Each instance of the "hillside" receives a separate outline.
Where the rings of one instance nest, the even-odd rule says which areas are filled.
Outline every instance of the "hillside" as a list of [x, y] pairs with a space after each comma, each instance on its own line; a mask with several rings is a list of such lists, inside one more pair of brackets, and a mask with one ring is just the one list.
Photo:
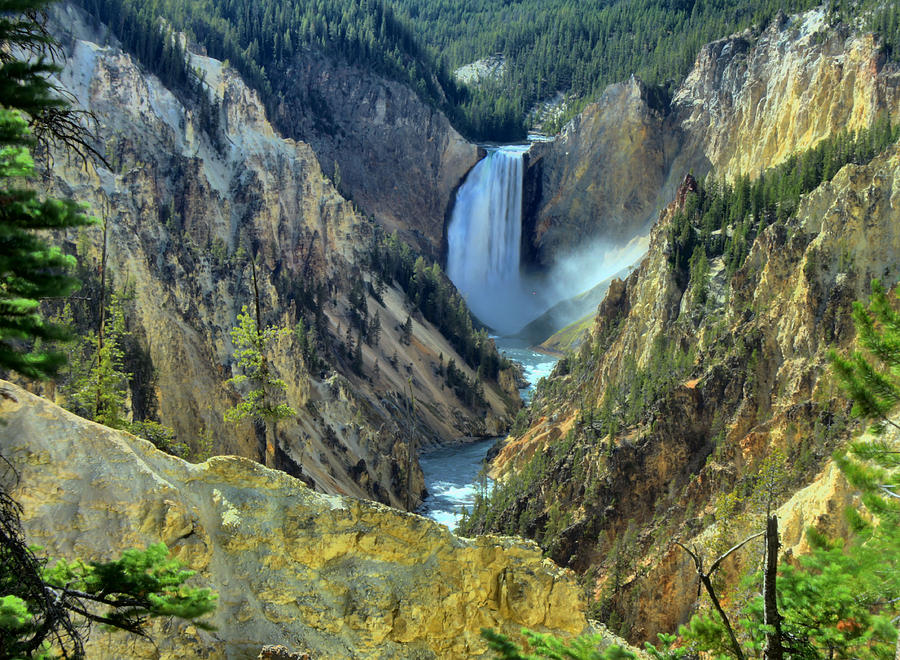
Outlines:
[[[419, 446], [498, 431], [517, 402], [515, 393], [485, 382], [483, 400], [462, 401], [438, 370], [439, 356], [455, 360], [468, 382], [474, 382], [481, 355], [497, 355], [486, 339], [476, 337], [463, 307], [460, 324], [469, 354], [463, 355], [421, 314], [395, 280], [381, 281], [368, 260], [380, 230], [335, 190], [308, 144], [281, 137], [270, 124], [258, 96], [246, 86], [234, 70], [209, 57], [191, 53], [191, 66], [201, 69], [220, 118], [219, 129], [204, 129], [197, 99], [185, 101], [144, 71], [106, 32], [69, 5], [55, 15], [66, 60], [58, 81], [95, 114], [107, 163], [93, 166], [54, 152], [42, 183], [48, 190], [83, 201], [108, 224], [106, 267], [101, 266], [103, 233], [100, 227], [66, 236], [66, 247], [79, 255], [85, 290], [70, 305], [83, 332], [97, 323], [100, 270], [122, 300], [129, 333], [130, 411], [135, 420], [152, 419], [171, 427], [192, 452], [230, 453], [253, 458], [260, 456], [259, 431], [248, 422], [235, 426], [223, 421], [223, 412], [238, 401], [238, 391], [224, 382], [237, 371], [230, 332], [243, 305], [254, 306], [254, 280], [257, 276], [262, 322], [289, 328], [269, 359], [287, 386], [287, 401], [298, 413], [279, 424], [276, 465], [326, 492], [350, 494], [404, 506], [416, 506], [424, 489], [410, 442]], [[417, 400], [414, 413], [401, 415], [411, 387]], [[412, 327], [408, 341], [401, 329], [408, 316]]]
[[[211, 89], [200, 68], [182, 64], [183, 49], [171, 47], [174, 31], [187, 35], [193, 51], [228, 63], [253, 93], [277, 133], [312, 146], [321, 167], [342, 195], [390, 230], [398, 229], [405, 240], [432, 257], [439, 253], [445, 211], [458, 181], [479, 160], [478, 151], [454, 130], [444, 113], [453, 114], [453, 107], [427, 56], [416, 43], [407, 27], [394, 16], [390, 7], [374, 0], [345, 6], [331, 1], [289, 9], [281, 0], [255, 4], [253, 13], [244, 12], [242, 3], [190, 3], [174, 0], [134, 3], [130, 2], [85, 0], [77, 3], [104, 25], [99, 34], [115, 37], [121, 47], [164, 83], [180, 100], [196, 103], [196, 87]], [[211, 95], [206, 124], [218, 125], [223, 100]]]
[[[478, 86], [484, 97], [478, 110], [489, 113], [493, 103], [505, 102], [522, 118], [537, 104], [560, 92], [570, 97], [568, 119], [587, 103], [598, 99], [610, 84], [622, 82], [634, 74], [653, 88], [657, 103], [664, 101], [689, 71], [703, 44], [753, 26], [765, 26], [779, 11], [795, 13], [815, 7], [818, 3], [805, 1], [779, 2], [654, 2], [647, 0], [623, 0], [585, 5], [562, 0], [525, 0], [513, 3], [484, 0], [397, 0], [421, 41], [432, 49], [437, 60], [451, 70], [487, 57], [504, 61], [503, 74]], [[895, 6], [877, 1], [829, 5], [834, 18], [854, 22], [862, 16], [865, 28], [878, 32], [884, 40], [887, 53], [897, 56], [900, 45], [900, 24]]]
[[[900, 171], [897, 128], [888, 123], [900, 110], [897, 69], [884, 61], [871, 37], [831, 31], [820, 22], [822, 14], [778, 20], [756, 39], [740, 35], [705, 46], [673, 103], [685, 146], [677, 153], [703, 157], [708, 178], [699, 180], [675, 164], [670, 172], [681, 179], [675, 197], [655, 219], [647, 256], [627, 280], [614, 282], [600, 306], [588, 339], [558, 367], [536, 394], [527, 430], [510, 438], [491, 466], [501, 485], [482, 497], [463, 529], [468, 533], [493, 530], [536, 538], [554, 559], [592, 577], [595, 587], [594, 613], [635, 640], [649, 639], [686, 621], [697, 594], [671, 539], [719, 538], [723, 544], [741, 532], [729, 524], [743, 512], [764, 458], [781, 451], [791, 479], [787, 493], [809, 486], [823, 493], [827, 457], [850, 433], [849, 407], [826, 370], [825, 351], [852, 343], [851, 302], [866, 297], [872, 277], [892, 284], [900, 278], [900, 239], [896, 200]], [[567, 140], [578, 149], [577, 122]], [[841, 527], [829, 513], [821, 523]]]
[[567, 635], [588, 631], [582, 595], [572, 573], [542, 558], [538, 548], [527, 541], [495, 537], [460, 539], [433, 521], [360, 499], [317, 494], [295, 479], [236, 456], [216, 457], [196, 466], [158, 451], [141, 439], [83, 420], [6, 382], [2, 382], [0, 446], [19, 471], [19, 485], [11, 492], [26, 509], [25, 527], [30, 539], [56, 557], [105, 560], [127, 549], [165, 541], [179, 559], [199, 574], [194, 579], [218, 591], [219, 605], [211, 621], [216, 630], [204, 630], [184, 622], [160, 621], [151, 627], [152, 641], [95, 630], [85, 651], [90, 658], [255, 658], [264, 644], [283, 644], [318, 659], [487, 657], [478, 629], [487, 625], [517, 636], [520, 626]]
[[[109, 25], [130, 50], [151, 67], [158, 65], [163, 45], [149, 46], [159, 18], [193, 38], [214, 57], [230, 60], [258, 93], [283, 132], [290, 132], [292, 110], [299, 101], [327, 125], [333, 106], [323, 105], [291, 76], [296, 64], [311, 52], [344, 61], [366, 74], [373, 73], [409, 86], [423, 102], [443, 111], [472, 140], [510, 141], [524, 138], [526, 120], [535, 105], [552, 98], [569, 97], [569, 116], [598, 98], [608, 85], [636, 75], [650, 85], [657, 103], [666, 103], [674, 86], [687, 74], [701, 45], [727, 34], [767, 23], [780, 11], [794, 13], [812, 8], [818, 3], [802, 0], [787, 2], [682, 2], [662, 4], [645, 0], [622, 0], [585, 7], [563, 0], [522, 2], [417, 0], [375, 1], [337, 3], [330, 0], [296, 7], [282, 0], [266, 0], [247, 12], [239, 3], [185, 3], [178, 0], [155, 0], [149, 4], [118, 3], [107, 0], [82, 0], [82, 6]], [[900, 48], [900, 23], [896, 9], [874, 0], [833, 6], [828, 10], [835, 19], [864, 22], [864, 26], [879, 33], [889, 57], [895, 56]], [[448, 72], [490, 57], [504, 62], [502, 75], [471, 84], [459, 84]]]

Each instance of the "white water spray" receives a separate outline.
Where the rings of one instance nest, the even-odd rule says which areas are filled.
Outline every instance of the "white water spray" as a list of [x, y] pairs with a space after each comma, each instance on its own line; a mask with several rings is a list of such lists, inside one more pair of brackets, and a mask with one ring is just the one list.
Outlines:
[[[559, 302], [571, 299], [635, 265], [647, 249], [647, 237], [636, 237], [625, 244], [614, 244], [598, 238], [561, 257], [541, 276], [523, 277], [520, 272], [520, 257], [524, 155], [529, 147], [524, 145], [509, 145], [490, 149], [488, 155], [474, 167], [458, 191], [447, 235], [448, 245], [447, 274], [465, 298], [470, 310], [479, 320], [501, 336], [511, 336]], [[553, 331], [595, 310], [597, 302], [585, 305], [577, 302], [566, 310], [555, 308], [550, 312], [552, 328], [540, 328]]]
[[447, 273], [465, 298], [470, 309], [478, 319], [500, 334], [513, 334], [546, 307], [535, 292], [527, 290], [520, 277], [520, 259], [523, 165], [527, 146], [512, 145], [490, 150], [487, 156], [473, 168], [458, 192], [448, 232], [448, 250]]

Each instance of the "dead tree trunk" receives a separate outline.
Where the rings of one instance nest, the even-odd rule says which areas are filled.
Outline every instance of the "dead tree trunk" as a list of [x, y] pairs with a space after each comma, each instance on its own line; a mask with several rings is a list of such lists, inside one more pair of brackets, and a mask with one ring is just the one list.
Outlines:
[[97, 353], [98, 375], [96, 385], [94, 419], [98, 418], [102, 403], [102, 388], [99, 373], [100, 362], [102, 361], [102, 354], [104, 342], [105, 320], [106, 308], [105, 304], [106, 282], [106, 269], [108, 242], [108, 216], [103, 220], [100, 271], [99, 318], [97, 340]]
[[732, 650], [737, 660], [745, 660], [745, 656], [737, 638], [727, 614], [722, 607], [714, 589], [711, 578], [714, 573], [728, 556], [756, 538], [764, 534], [764, 532], [759, 532], [732, 547], [716, 559], [708, 570], [704, 571], [702, 558], [694, 551], [677, 541], [674, 542], [685, 551], [693, 559], [700, 582], [707, 592], [726, 630]]
[[766, 551], [763, 589], [764, 595], [764, 623], [767, 627], [764, 655], [765, 660], [783, 660], [784, 654], [782, 627], [782, 618], [778, 610], [777, 601], [777, 571], [778, 551], [780, 546], [778, 534], [778, 523], [777, 516], [773, 514], [767, 517], [766, 536]]
[[[263, 406], [268, 409], [270, 405], [267, 377], [268, 371], [267, 359], [265, 353], [266, 347], [262, 344], [263, 330], [261, 320], [261, 308], [255, 257], [250, 260], [254, 295], [256, 330], [256, 335], [260, 344], [256, 347], [260, 354], [261, 370], [265, 380], [262, 384], [263, 394]], [[275, 469], [275, 448], [277, 439], [275, 426], [277, 422], [273, 419], [262, 419], [265, 431], [265, 444], [263, 456], [263, 462], [266, 467]]]

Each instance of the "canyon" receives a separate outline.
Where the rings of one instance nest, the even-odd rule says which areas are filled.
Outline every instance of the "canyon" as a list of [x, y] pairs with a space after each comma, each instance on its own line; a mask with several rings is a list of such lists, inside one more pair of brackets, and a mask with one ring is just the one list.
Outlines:
[[[848, 533], [840, 509], [860, 500], [828, 457], [854, 431], [848, 404], [827, 369], [827, 350], [853, 347], [852, 302], [867, 297], [873, 277], [892, 285], [900, 276], [900, 150], [896, 143], [862, 163], [849, 163], [798, 199], [795, 211], [753, 234], [740, 264], [713, 254], [704, 272], [678, 252], [681, 239], [702, 233], [684, 220], [701, 186], [756, 180], [773, 167], [802, 160], [819, 144], [900, 116], [900, 72], [875, 37], [834, 23], [822, 7], [703, 45], [689, 74], [668, 96], [634, 77], [610, 86], [552, 141], [501, 147], [467, 142], [438, 111], [402, 85], [309, 49], [299, 51], [283, 90], [299, 101], [271, 113], [231, 67], [181, 36], [218, 116], [217, 129], [204, 124], [197, 103], [148, 74], [107, 29], [71, 4], [50, 14], [66, 62], [54, 80], [95, 117], [105, 163], [85, 163], [56, 148], [46, 155], [39, 183], [43, 190], [85, 202], [107, 224], [62, 237], [90, 279], [103, 272], [121, 294], [141, 369], [128, 395], [134, 419], [158, 419], [197, 452], [204, 441], [216, 456], [193, 464], [158, 451], [139, 438], [87, 422], [10, 383], [3, 383], [1, 449], [20, 473], [12, 494], [24, 505], [26, 534], [54, 555], [106, 559], [128, 547], [161, 540], [221, 596], [214, 633], [171, 621], [152, 629], [160, 657], [243, 657], [272, 642], [310, 651], [314, 657], [475, 657], [488, 654], [478, 628], [489, 625], [515, 637], [523, 626], [568, 637], [599, 629], [587, 619], [600, 618], [634, 644], [676, 629], [698, 606], [693, 569], [671, 540], [700, 544], [754, 529], [758, 521], [744, 502], [768, 456], [783, 456], [790, 482], [777, 501], [786, 557], [808, 550], [803, 530], [813, 523], [832, 536]], [[522, 410], [520, 371], [506, 363], [488, 380], [395, 281], [380, 281], [371, 253], [392, 232], [419, 253], [440, 260], [478, 321], [502, 335], [515, 333], [555, 302], [564, 305], [528, 338], [538, 341], [574, 320], [565, 355]], [[227, 424], [221, 414], [240, 397], [225, 381], [236, 372], [230, 332], [242, 307], [258, 301], [267, 323], [295, 330], [279, 339], [270, 360], [297, 415], [277, 423], [273, 470], [263, 466], [259, 427]], [[417, 451], [499, 435], [489, 468], [497, 487], [513, 489], [501, 506], [463, 521], [466, 538], [412, 513], [426, 496]], [[473, 403], [446, 382], [450, 361], [483, 392]], [[367, 323], [377, 309], [381, 339], [370, 343], [353, 330], [361, 295]], [[298, 326], [317, 331], [323, 364], [304, 358]], [[490, 198], [499, 205], [494, 235], [471, 221]], [[99, 635], [91, 648], [98, 657], [123, 657], [119, 641]], [[734, 579], [750, 566], [750, 555], [737, 555], [723, 570]], [[133, 657], [157, 657], [150, 645], [128, 642]], [[65, 404], [52, 384], [29, 388]], [[354, 370], [348, 345], [358, 348], [362, 367]], [[723, 241], [738, 235], [734, 226], [718, 230]], [[522, 298], [541, 301], [523, 312]]]
[[840, 131], [865, 129], [881, 114], [897, 109], [898, 89], [896, 67], [888, 62], [875, 37], [830, 25], [822, 8], [794, 17], [779, 14], [770, 25], [703, 45], [691, 71], [675, 90], [669, 103], [637, 78], [612, 85], [568, 125], [554, 142], [535, 144], [530, 154], [525, 186], [524, 249], [530, 260], [547, 268], [579, 246], [603, 238], [618, 244], [649, 230], [687, 172], [700, 179], [711, 171], [718, 177], [754, 176]]
[[[322, 352], [345, 342], [352, 324], [347, 298], [355, 280], [369, 287], [377, 280], [367, 265], [367, 249], [375, 241], [376, 225], [335, 190], [310, 145], [277, 135], [258, 98], [231, 68], [198, 53], [190, 54], [192, 65], [203, 71], [210, 96], [221, 116], [221, 135], [202, 130], [196, 108], [146, 74], [105, 29], [72, 5], [56, 9], [55, 24], [67, 60], [58, 83], [96, 117], [107, 164], [86, 164], [63, 153], [52, 153], [41, 183], [48, 191], [82, 200], [108, 224], [108, 276], [125, 299], [130, 332], [143, 353], [148, 384], [130, 394], [135, 418], [155, 417], [194, 447], [201, 436], [212, 437], [212, 452], [258, 457], [260, 435], [249, 422], [237, 427], [224, 423], [221, 413], [236, 402], [237, 393], [224, 384], [232, 374], [230, 331], [242, 306], [253, 303], [253, 268], [258, 271], [259, 297], [265, 323], [294, 328], [299, 319], [316, 328]], [[476, 373], [431, 323], [413, 312], [411, 341], [401, 341], [401, 328], [411, 311], [404, 291], [388, 284], [379, 302], [367, 291], [365, 305], [381, 318], [380, 342], [374, 346], [359, 339], [364, 375], [354, 374], [344, 357], [328, 357], [333, 366], [314, 371], [301, 356], [295, 334], [280, 339], [271, 363], [287, 385], [287, 400], [299, 415], [278, 425], [277, 465], [329, 493], [352, 494], [406, 507], [406, 470], [410, 469], [414, 503], [423, 497], [421, 474], [407, 444], [413, 431], [422, 447], [461, 437], [499, 433], [518, 404], [510, 376], [505, 388], [486, 382], [484, 407], [474, 409], [459, 400], [437, 372], [439, 359], [454, 360], [470, 379]], [[80, 256], [87, 272], [99, 273], [103, 231], [98, 227], [67, 236], [67, 245]], [[419, 401], [411, 420], [401, 420], [410, 385]], [[416, 111], [430, 117], [431, 109], [403, 107], [404, 120], [420, 125]]]

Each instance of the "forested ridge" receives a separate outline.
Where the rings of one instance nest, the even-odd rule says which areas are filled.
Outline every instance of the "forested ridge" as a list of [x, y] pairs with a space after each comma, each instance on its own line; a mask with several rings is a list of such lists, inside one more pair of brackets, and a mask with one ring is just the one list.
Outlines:
[[[571, 96], [570, 113], [599, 95], [607, 85], [636, 75], [658, 91], [661, 104], [691, 67], [702, 44], [753, 26], [765, 26], [780, 10], [790, 14], [819, 5], [814, 0], [716, 1], [688, 0], [623, 0], [586, 5], [568, 0], [501, 2], [494, 0], [395, 0], [396, 5], [378, 0], [261, 0], [255, 3], [172, 0], [76, 0], [106, 24], [155, 73], [184, 86], [190, 73], [180, 66], [162, 25], [184, 32], [204, 46], [211, 56], [231, 62], [260, 94], [270, 109], [292, 98], [288, 72], [293, 60], [306, 49], [316, 49], [409, 85], [426, 102], [444, 111], [459, 130], [474, 140], [512, 140], [524, 137], [528, 111], [539, 101], [560, 92]], [[878, 33], [890, 58], [900, 53], [900, 14], [895, 4], [874, 0], [861, 0], [856, 3], [830, 3], [827, 8], [830, 21], [862, 19], [860, 26]], [[492, 55], [501, 55], [505, 62], [501, 77], [468, 87], [455, 81], [449, 71], [462, 65]]]
[[881, 116], [870, 129], [836, 135], [822, 141], [813, 149], [801, 154], [792, 156], [783, 163], [761, 174], [753, 180], [746, 175], [736, 177], [734, 184], [712, 179], [696, 183], [694, 194], [687, 195], [685, 208], [673, 217], [668, 235], [674, 248], [669, 262], [697, 285], [708, 275], [708, 260], [724, 255], [728, 275], [732, 274], [742, 266], [756, 237], [768, 226], [778, 222], [782, 224], [796, 213], [801, 197], [832, 178], [845, 164], [864, 165], [896, 141], [900, 134], [888, 116]]
[[290, 78], [285, 76], [295, 58], [303, 51], [313, 49], [332, 55], [408, 85], [426, 102], [443, 110], [465, 130], [467, 126], [465, 114], [466, 96], [415, 37], [409, 22], [398, 18], [391, 6], [377, 0], [295, 2], [291, 0], [265, 0], [258, 2], [188, 2], [184, 0], [152, 0], [145, 2], [130, 0], [75, 0], [84, 8], [108, 26], [131, 53], [166, 82], [184, 88], [186, 81], [177, 58], [172, 58], [171, 29], [183, 32], [204, 47], [210, 56], [229, 62], [236, 67], [246, 82], [258, 91], [270, 111], [286, 100], [292, 103]]
[[[494, 0], [396, 0], [416, 24], [417, 34], [434, 49], [440, 64], [450, 69], [492, 55], [502, 55], [506, 64], [500, 80], [487, 83], [480, 100], [482, 113], [490, 110], [491, 104], [511, 104], [520, 118], [525, 116], [533, 104], [561, 90], [577, 99], [572, 111], [598, 96], [607, 85], [627, 79], [632, 73], [662, 92], [668, 92], [687, 74], [703, 44], [753, 26], [764, 27], [780, 10], [788, 14], [806, 10], [821, 4], [814, 0], [765, 0], [761, 2], [713, 0], [624, 0], [586, 4], [568, 0], [501, 2]], [[829, 3], [828, 11], [832, 19], [847, 20], [866, 14], [865, 28], [881, 33], [889, 53], [895, 52], [898, 44], [898, 13], [895, 4], [863, 0], [857, 3]]]
[[522, 118], [533, 104], [562, 91], [584, 101], [597, 97], [608, 84], [624, 80], [634, 73], [652, 87], [671, 88], [688, 72], [701, 45], [749, 26], [766, 24], [780, 8], [792, 13], [817, 5], [812, 0], [771, 0], [759, 2], [625, 0], [587, 5], [566, 0], [526, 0], [508, 3], [480, 0], [458, 3], [447, 0], [397, 0], [414, 19], [423, 38], [434, 47], [448, 67], [456, 67], [489, 55], [502, 55], [506, 64], [501, 79], [486, 83], [482, 110], [489, 110], [491, 98], [497, 105], [503, 97]]

